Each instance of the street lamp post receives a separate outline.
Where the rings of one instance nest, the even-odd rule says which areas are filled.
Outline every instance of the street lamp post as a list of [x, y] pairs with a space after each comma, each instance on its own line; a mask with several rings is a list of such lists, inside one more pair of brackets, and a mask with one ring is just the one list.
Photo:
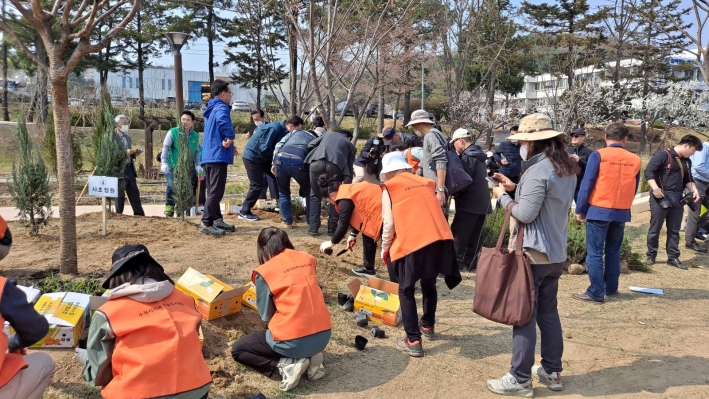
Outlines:
[[182, 58], [180, 50], [189, 38], [189, 34], [178, 32], [167, 32], [165, 35], [172, 46], [174, 51], [174, 64], [176, 100], [176, 105], [178, 112], [182, 112], [184, 108], [183, 85]]

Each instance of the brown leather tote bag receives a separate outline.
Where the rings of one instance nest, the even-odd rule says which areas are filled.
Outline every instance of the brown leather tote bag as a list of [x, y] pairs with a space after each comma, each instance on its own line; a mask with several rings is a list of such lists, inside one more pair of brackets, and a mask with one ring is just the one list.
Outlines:
[[513, 326], [521, 326], [527, 323], [533, 315], [535, 296], [535, 290], [529, 258], [525, 255], [522, 249], [524, 234], [524, 224], [519, 223], [516, 250], [512, 252], [502, 246], [505, 234], [508, 228], [511, 211], [515, 204], [511, 204], [507, 210], [504, 222], [497, 244], [495, 248], [482, 248], [477, 269], [473, 311], [484, 318], [500, 323]]

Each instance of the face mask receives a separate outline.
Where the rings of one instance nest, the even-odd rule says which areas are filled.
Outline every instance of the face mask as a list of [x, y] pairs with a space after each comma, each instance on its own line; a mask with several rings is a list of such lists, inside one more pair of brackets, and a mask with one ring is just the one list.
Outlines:
[[262, 126], [265, 123], [262, 121], [255, 121], [254, 124], [258, 127]]
[[418, 130], [414, 130], [415, 133], [418, 137], [422, 137], [422, 135], [420, 131]]
[[527, 144], [520, 146], [520, 155], [522, 159], [522, 160], [526, 161], [527, 160], [528, 152]]
[[131, 126], [127, 125], [121, 125], [121, 130], [123, 133], [127, 133], [129, 131], [129, 127]]

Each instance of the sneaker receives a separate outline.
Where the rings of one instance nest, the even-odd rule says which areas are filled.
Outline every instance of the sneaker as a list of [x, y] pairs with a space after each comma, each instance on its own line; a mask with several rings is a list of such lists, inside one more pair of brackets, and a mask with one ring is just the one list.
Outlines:
[[376, 276], [376, 271], [373, 269], [369, 269], [362, 267], [358, 268], [356, 268], [352, 269], [352, 271], [355, 275], [364, 277], [375, 276]]
[[499, 379], [487, 381], [487, 388], [492, 392], [500, 395], [509, 396], [514, 396], [530, 398], [534, 397], [533, 388], [531, 379], [524, 383], [519, 383], [513, 375], [508, 372], [507, 374]]
[[322, 352], [310, 357], [310, 365], [307, 370], [307, 376], [308, 380], [312, 381], [316, 381], [324, 377], [325, 373], [323, 364], [323, 356]]
[[256, 215], [252, 213], [245, 214], [239, 213], [238, 215], [238, 219], [242, 220], [253, 221], [258, 221], [260, 218]]
[[420, 340], [418, 341], [410, 342], [406, 336], [401, 338], [397, 338], [396, 343], [396, 348], [404, 352], [408, 353], [409, 356], [414, 357], [424, 357], [424, 352], [422, 348], [422, 344]]
[[419, 326], [423, 337], [427, 339], [432, 340], [435, 338], [435, 331], [434, 326], [429, 327], [425, 327], [421, 324], [421, 320], [419, 320]]
[[532, 375], [541, 383], [547, 385], [548, 388], [554, 391], [562, 391], [563, 387], [561, 381], [561, 372], [546, 373], [543, 367], [534, 365], [532, 369]]
[[202, 221], [200, 224], [198, 232], [201, 234], [204, 234], [214, 236], [221, 236], [225, 235], [225, 231], [214, 226], [209, 226], [205, 225]]
[[174, 215], [174, 206], [170, 205], [166, 205], [164, 213], [166, 217], [173, 217]]
[[281, 225], [281, 228], [284, 229], [292, 229], [294, 227], [292, 223], [290, 224], [289, 224], [285, 222], [284, 221]]
[[230, 232], [235, 232], [236, 230], [234, 225], [231, 225], [224, 222], [222, 218], [221, 218], [214, 220], [214, 226], [222, 230]]
[[287, 358], [281, 358], [277, 366], [282, 377], [282, 381], [280, 383], [279, 388], [284, 391], [288, 391], [294, 388], [299, 384], [301, 376], [306, 373], [311, 360], [307, 358], [301, 358], [297, 359]]
[[274, 210], [274, 212], [279, 213], [280, 213], [280, 209], [279, 207], [275, 207]]

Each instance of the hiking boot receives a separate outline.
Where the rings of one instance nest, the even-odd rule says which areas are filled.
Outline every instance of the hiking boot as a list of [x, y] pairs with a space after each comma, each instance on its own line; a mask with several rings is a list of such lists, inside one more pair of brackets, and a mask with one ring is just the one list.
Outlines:
[[650, 256], [648, 256], [645, 261], [644, 263], [646, 266], [650, 266], [654, 265], [655, 261], [655, 258]]
[[214, 226], [209, 226], [205, 225], [202, 221], [200, 224], [198, 232], [201, 234], [204, 234], [214, 236], [223, 236], [225, 235], [225, 231], [218, 228]]
[[307, 377], [309, 381], [316, 381], [324, 377], [325, 373], [323, 364], [323, 356], [322, 352], [310, 357], [310, 364], [307, 370]]
[[422, 325], [421, 320], [419, 320], [419, 326], [423, 337], [427, 339], [432, 340], [435, 338], [435, 333], [434, 326], [426, 327]]
[[423, 357], [424, 353], [421, 341], [410, 342], [406, 336], [402, 338], [397, 338], [396, 343], [396, 348], [406, 353], [412, 357]]
[[499, 379], [493, 380], [488, 380], [486, 385], [489, 390], [494, 393], [505, 396], [514, 396], [530, 398], [534, 397], [533, 389], [531, 379], [524, 383], [518, 383], [516, 379], [509, 371], [507, 374]]
[[561, 382], [561, 373], [559, 372], [547, 373], [542, 366], [538, 366], [534, 365], [532, 369], [532, 375], [541, 383], [547, 385], [548, 388], [554, 391], [560, 391], [564, 389]]
[[174, 215], [174, 206], [170, 205], [166, 205], [164, 213], [166, 217], [173, 217]]
[[236, 230], [234, 225], [231, 225], [224, 222], [222, 218], [220, 218], [215, 220], [213, 225], [218, 228], [225, 231], [231, 232], [235, 232]]
[[376, 271], [373, 269], [368, 269], [364, 267], [359, 267], [361, 268], [356, 268], [352, 269], [352, 271], [355, 275], [364, 277], [375, 276], [376, 276]]
[[281, 358], [277, 366], [282, 377], [282, 381], [280, 383], [279, 388], [284, 391], [288, 391], [294, 388], [299, 384], [301, 376], [306, 373], [311, 360], [307, 358], [301, 358], [297, 359], [287, 358]]
[[244, 214], [240, 212], [238, 215], [238, 219], [242, 220], [253, 221], [258, 221], [260, 218], [256, 215], [252, 213]]
[[675, 267], [681, 270], [688, 270], [687, 267], [682, 264], [679, 259], [668, 259], [667, 264], [668, 265]]

